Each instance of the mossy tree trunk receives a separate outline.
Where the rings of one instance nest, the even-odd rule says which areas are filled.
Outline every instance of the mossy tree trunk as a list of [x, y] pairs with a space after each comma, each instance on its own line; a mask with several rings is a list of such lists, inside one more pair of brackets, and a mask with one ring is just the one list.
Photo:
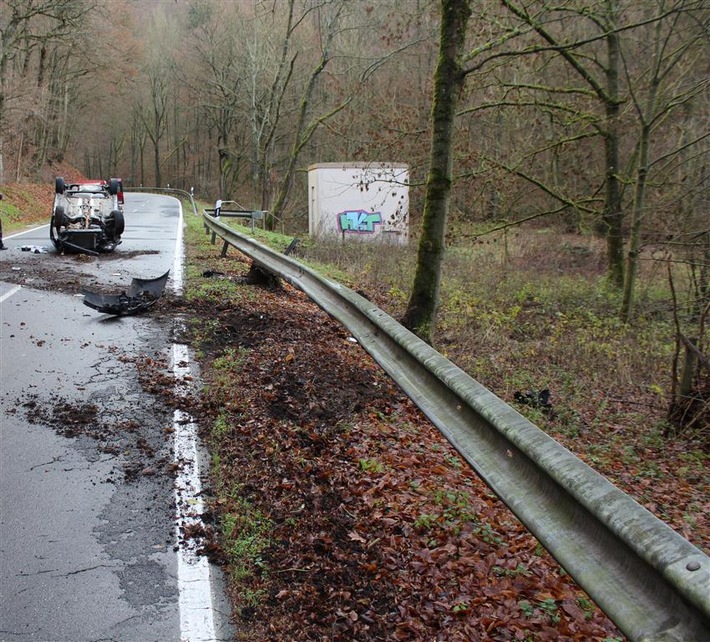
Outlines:
[[434, 81], [434, 91], [432, 111], [432, 137], [421, 235], [414, 281], [407, 309], [402, 320], [403, 324], [429, 343], [433, 340], [441, 277], [441, 270], [445, 249], [445, 236], [452, 186], [452, 148], [456, 106], [466, 77], [460, 64], [464, 48], [467, 23], [471, 13], [470, 0], [442, 0], [439, 54]]
[[606, 167], [605, 176], [606, 192], [602, 219], [607, 246], [607, 277], [611, 285], [620, 290], [624, 284], [624, 245], [623, 226], [624, 218], [619, 171], [619, 149], [620, 145], [619, 118], [620, 105], [619, 96], [619, 34], [611, 30], [616, 24], [617, 7], [615, 2], [608, 2], [608, 13], [610, 24], [610, 30], [605, 39], [607, 47], [606, 92], [597, 92], [605, 106], [605, 121], [602, 131], [604, 140]]
[[[666, 15], [666, 6], [659, 4], [652, 28], [654, 32], [645, 39], [649, 44], [650, 56], [648, 71], [640, 76], [637, 85], [630, 85], [630, 95], [639, 123], [636, 176], [622, 304], [619, 317], [625, 324], [632, 320], [639, 263], [642, 227], [648, 211], [655, 206], [647, 201], [647, 187], [662, 181], [654, 167], [660, 159], [675, 158], [674, 162], [687, 175], [688, 169], [686, 153], [707, 136], [707, 128], [690, 141], [687, 132], [689, 128], [682, 117], [691, 113], [693, 104], [706, 90], [706, 78], [698, 81], [687, 62], [695, 59], [707, 46], [707, 36], [703, 30], [687, 29], [689, 23], [702, 24], [697, 16], [707, 16], [706, 12], [697, 13], [698, 6], [690, 1], [685, 7], [682, 3], [671, 13]], [[659, 153], [660, 145], [654, 145], [657, 129], [664, 122], [672, 119], [684, 134], [675, 150], [661, 152], [663, 156], [652, 158], [652, 151]], [[684, 11], [690, 19], [688, 24], [684, 19]], [[682, 106], [682, 115], [676, 112]]]
[[639, 256], [641, 245], [641, 229], [644, 211], [646, 187], [648, 174], [649, 152], [650, 126], [644, 122], [642, 129], [639, 145], [639, 161], [632, 214], [627, 262], [620, 316], [622, 322], [627, 323], [631, 321], [638, 270]]

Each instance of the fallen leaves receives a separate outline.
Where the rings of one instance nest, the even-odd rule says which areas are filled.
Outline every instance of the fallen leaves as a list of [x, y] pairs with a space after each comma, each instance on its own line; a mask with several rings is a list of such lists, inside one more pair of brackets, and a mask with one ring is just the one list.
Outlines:
[[[286, 286], [278, 291], [250, 290], [249, 311], [236, 309], [211, 310], [213, 323], [230, 329], [212, 349], [221, 369], [202, 368], [209, 385], [203, 401], [202, 423], [219, 414], [221, 428], [212, 445], [221, 464], [218, 486], [239, 489], [240, 498], [261, 510], [273, 526], [259, 566], [236, 578], [230, 590], [242, 640], [440, 640], [603, 640], [620, 634], [482, 483], [441, 436], [347, 334], [301, 294]], [[227, 354], [239, 354], [239, 368], [224, 366]], [[256, 605], [247, 597], [259, 594], [264, 597]], [[258, 318], [259, 332], [249, 323]]]

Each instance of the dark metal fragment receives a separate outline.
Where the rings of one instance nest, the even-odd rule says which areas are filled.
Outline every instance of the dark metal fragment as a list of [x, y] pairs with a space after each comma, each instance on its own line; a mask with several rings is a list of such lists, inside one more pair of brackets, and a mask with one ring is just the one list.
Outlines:
[[107, 295], [82, 289], [84, 297], [83, 303], [88, 306], [100, 312], [113, 315], [128, 315], [143, 312], [156, 303], [163, 293], [169, 273], [169, 269], [164, 275], [154, 279], [145, 279], [133, 278], [128, 292], [123, 291], [118, 295]]

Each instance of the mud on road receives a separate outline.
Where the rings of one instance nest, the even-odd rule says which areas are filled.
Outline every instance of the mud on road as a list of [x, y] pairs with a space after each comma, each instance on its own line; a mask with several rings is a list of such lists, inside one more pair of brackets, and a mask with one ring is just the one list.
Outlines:
[[129, 282], [123, 268], [119, 274], [113, 269], [118, 261], [137, 258], [142, 256], [158, 254], [157, 251], [117, 251], [96, 257], [86, 254], [72, 254], [60, 255], [53, 248], [49, 246], [41, 246], [45, 251], [40, 253], [24, 252], [17, 247], [2, 253], [0, 264], [0, 280], [14, 284], [57, 293], [78, 294], [83, 287], [100, 291], [111, 291], [113, 287], [105, 282], [107, 276], [114, 280], [118, 277]]
[[[512, 640], [531, 633], [541, 640], [603, 640], [620, 634], [459, 458], [452, 448], [341, 327], [292, 287], [265, 288], [247, 284], [248, 265], [238, 259], [219, 260], [212, 255], [195, 260], [204, 277], [193, 285], [209, 293], [188, 301], [166, 297], [145, 314], [165, 320], [175, 313], [192, 320], [185, 338], [202, 356], [203, 394], [178, 401], [174, 396], [174, 384], [158, 354], [121, 356], [123, 364], [137, 376], [142, 394], [149, 393], [166, 414], [178, 404], [196, 418], [218, 466], [214, 483], [217, 490], [206, 527], [183, 532], [183, 537], [197, 538], [205, 552], [224, 565], [232, 579], [230, 590], [238, 638], [258, 642], [269, 640]], [[171, 474], [168, 432], [131, 405], [131, 396], [73, 401], [53, 391], [17, 400], [28, 421], [38, 421], [104, 455], [121, 457], [120, 475], [106, 481], [127, 489]], [[86, 286], [86, 268], [97, 258], [61, 257], [61, 262], [26, 261], [13, 282], [70, 293]], [[257, 534], [262, 541], [256, 553], [242, 546]], [[99, 257], [101, 270], [110, 270], [111, 259]], [[124, 406], [118, 421], [116, 406]]]

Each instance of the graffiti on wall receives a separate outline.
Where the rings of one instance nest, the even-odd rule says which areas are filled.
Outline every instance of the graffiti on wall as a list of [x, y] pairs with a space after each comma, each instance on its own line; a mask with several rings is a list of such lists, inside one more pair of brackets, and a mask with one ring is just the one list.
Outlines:
[[375, 226], [382, 223], [382, 216], [380, 212], [370, 212], [363, 210], [348, 210], [338, 214], [338, 224], [341, 232], [352, 232], [364, 234], [371, 234], [375, 232]]

